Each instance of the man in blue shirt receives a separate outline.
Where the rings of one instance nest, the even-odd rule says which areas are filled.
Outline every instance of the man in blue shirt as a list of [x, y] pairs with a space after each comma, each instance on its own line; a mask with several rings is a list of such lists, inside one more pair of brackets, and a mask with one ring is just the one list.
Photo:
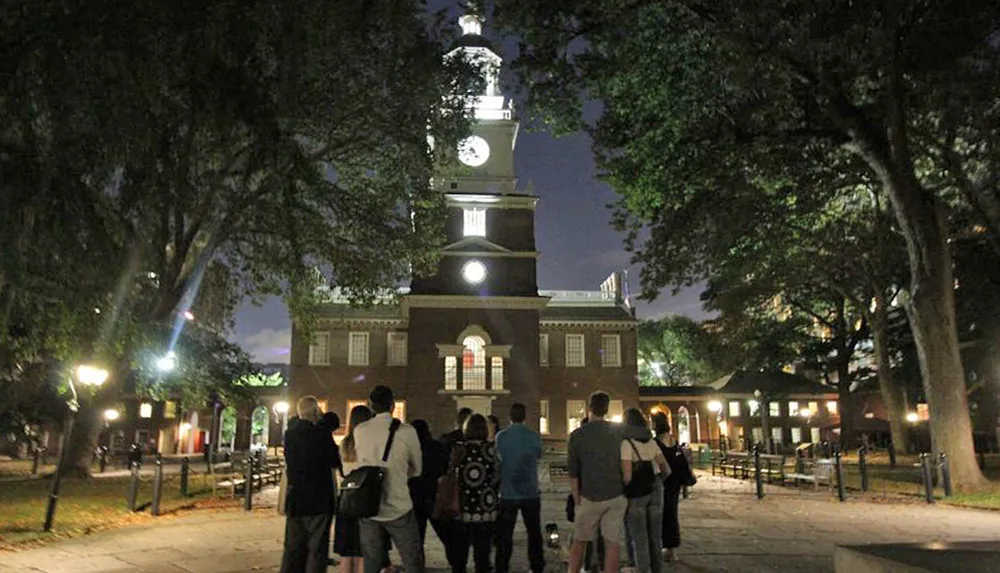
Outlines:
[[516, 403], [510, 407], [511, 426], [497, 434], [496, 447], [500, 461], [500, 508], [497, 524], [497, 542], [496, 573], [508, 573], [513, 541], [513, 533], [519, 510], [527, 528], [529, 559], [532, 573], [542, 573], [545, 565], [542, 543], [540, 512], [540, 493], [538, 483], [538, 465], [542, 452], [540, 435], [524, 425], [526, 410], [524, 404]]

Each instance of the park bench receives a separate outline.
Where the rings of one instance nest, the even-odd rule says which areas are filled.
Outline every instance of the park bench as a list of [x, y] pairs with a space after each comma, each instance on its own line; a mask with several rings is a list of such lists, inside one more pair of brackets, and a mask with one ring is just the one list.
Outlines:
[[833, 469], [834, 463], [832, 459], [824, 458], [817, 459], [801, 459], [801, 469], [796, 467], [796, 472], [786, 474], [784, 477], [785, 480], [791, 481], [797, 485], [802, 482], [811, 482], [816, 489], [822, 481], [831, 487], [833, 483]]
[[[251, 487], [259, 491], [266, 485], [278, 485], [284, 470], [283, 460], [279, 457], [270, 457], [272, 458], [254, 459], [254, 466], [251, 478]], [[242, 461], [241, 467], [242, 471], [232, 473], [231, 478], [227, 484], [230, 488], [233, 496], [246, 489], [246, 464], [250, 459]]]
[[786, 462], [786, 456], [782, 455], [760, 454], [762, 480], [763, 478], [769, 483], [776, 481], [780, 483], [784, 481], [785, 477], [784, 467]]
[[723, 476], [745, 479], [749, 478], [752, 461], [753, 459], [751, 455], [745, 452], [727, 452], [724, 459], [719, 464], [719, 468]]

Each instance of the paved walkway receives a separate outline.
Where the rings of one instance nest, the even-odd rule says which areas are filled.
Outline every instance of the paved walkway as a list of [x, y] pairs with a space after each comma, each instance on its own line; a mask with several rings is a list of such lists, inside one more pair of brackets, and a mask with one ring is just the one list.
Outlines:
[[[681, 506], [682, 535], [681, 562], [668, 565], [667, 572], [740, 571], [769, 571], [821, 573], [833, 571], [832, 551], [837, 544], [987, 540], [1000, 540], [1000, 513], [932, 506], [916, 503], [902, 505], [866, 502], [856, 498], [841, 504], [824, 492], [771, 487], [763, 501], [755, 499], [750, 484], [705, 475]], [[161, 518], [157, 523], [101, 533], [10, 554], [0, 554], [0, 572], [89, 572], [210, 573], [276, 571], [280, 560], [283, 520], [270, 508], [247, 513], [240, 511], [198, 512], [183, 516]], [[563, 519], [565, 493], [547, 493], [543, 501], [544, 522], [558, 522], [565, 539], [571, 527]], [[441, 543], [429, 536], [427, 549], [430, 571], [446, 571]], [[517, 533], [514, 571], [527, 571], [524, 532]], [[564, 571], [560, 556], [553, 551], [548, 557], [552, 571]]]

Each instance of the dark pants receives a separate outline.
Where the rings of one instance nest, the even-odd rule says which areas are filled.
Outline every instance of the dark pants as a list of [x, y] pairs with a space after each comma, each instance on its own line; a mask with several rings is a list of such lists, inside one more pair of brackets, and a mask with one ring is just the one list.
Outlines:
[[284, 548], [280, 573], [326, 573], [329, 557], [331, 514], [322, 514], [313, 516], [287, 516], [286, 521]]
[[452, 540], [454, 536], [453, 531], [458, 523], [457, 521], [447, 520], [440, 520], [431, 518], [427, 512], [415, 509], [415, 517], [417, 522], [420, 535], [421, 545], [424, 546], [426, 535], [427, 524], [429, 523], [438, 537], [444, 547], [447, 560], [450, 567], [454, 567], [459, 558], [457, 554], [456, 545]]
[[497, 523], [497, 545], [496, 568], [497, 573], [507, 573], [513, 548], [513, 534], [518, 514], [520, 510], [527, 531], [529, 560], [532, 573], [542, 573], [545, 565], [542, 539], [540, 513], [540, 498], [520, 500], [502, 500]]
[[415, 516], [412, 511], [393, 521], [376, 521], [372, 519], [362, 519], [360, 523], [360, 534], [365, 573], [378, 573], [390, 564], [389, 557], [389, 539], [400, 553], [402, 565], [407, 573], [424, 573], [425, 569], [423, 549]]
[[668, 481], [664, 488], [663, 514], [662, 517], [663, 521], [662, 534], [663, 547], [667, 549], [674, 549], [680, 546], [680, 536], [678, 510], [679, 497], [681, 492], [682, 486]]
[[476, 573], [489, 573], [491, 569], [492, 542], [494, 531], [494, 523], [490, 522], [474, 523], [456, 523], [452, 542], [456, 548], [456, 563], [452, 565], [452, 573], [465, 573], [471, 547], [473, 553]]

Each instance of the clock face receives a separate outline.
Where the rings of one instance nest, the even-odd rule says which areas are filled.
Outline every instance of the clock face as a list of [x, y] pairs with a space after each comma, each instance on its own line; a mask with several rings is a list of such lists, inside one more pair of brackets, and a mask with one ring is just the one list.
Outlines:
[[484, 264], [476, 259], [465, 264], [462, 269], [462, 275], [465, 281], [471, 284], [477, 284], [483, 281], [486, 276], [486, 269]]
[[482, 165], [489, 159], [490, 149], [488, 143], [482, 138], [478, 136], [470, 136], [459, 142], [458, 151], [460, 161], [466, 165], [472, 167], [477, 167]]

